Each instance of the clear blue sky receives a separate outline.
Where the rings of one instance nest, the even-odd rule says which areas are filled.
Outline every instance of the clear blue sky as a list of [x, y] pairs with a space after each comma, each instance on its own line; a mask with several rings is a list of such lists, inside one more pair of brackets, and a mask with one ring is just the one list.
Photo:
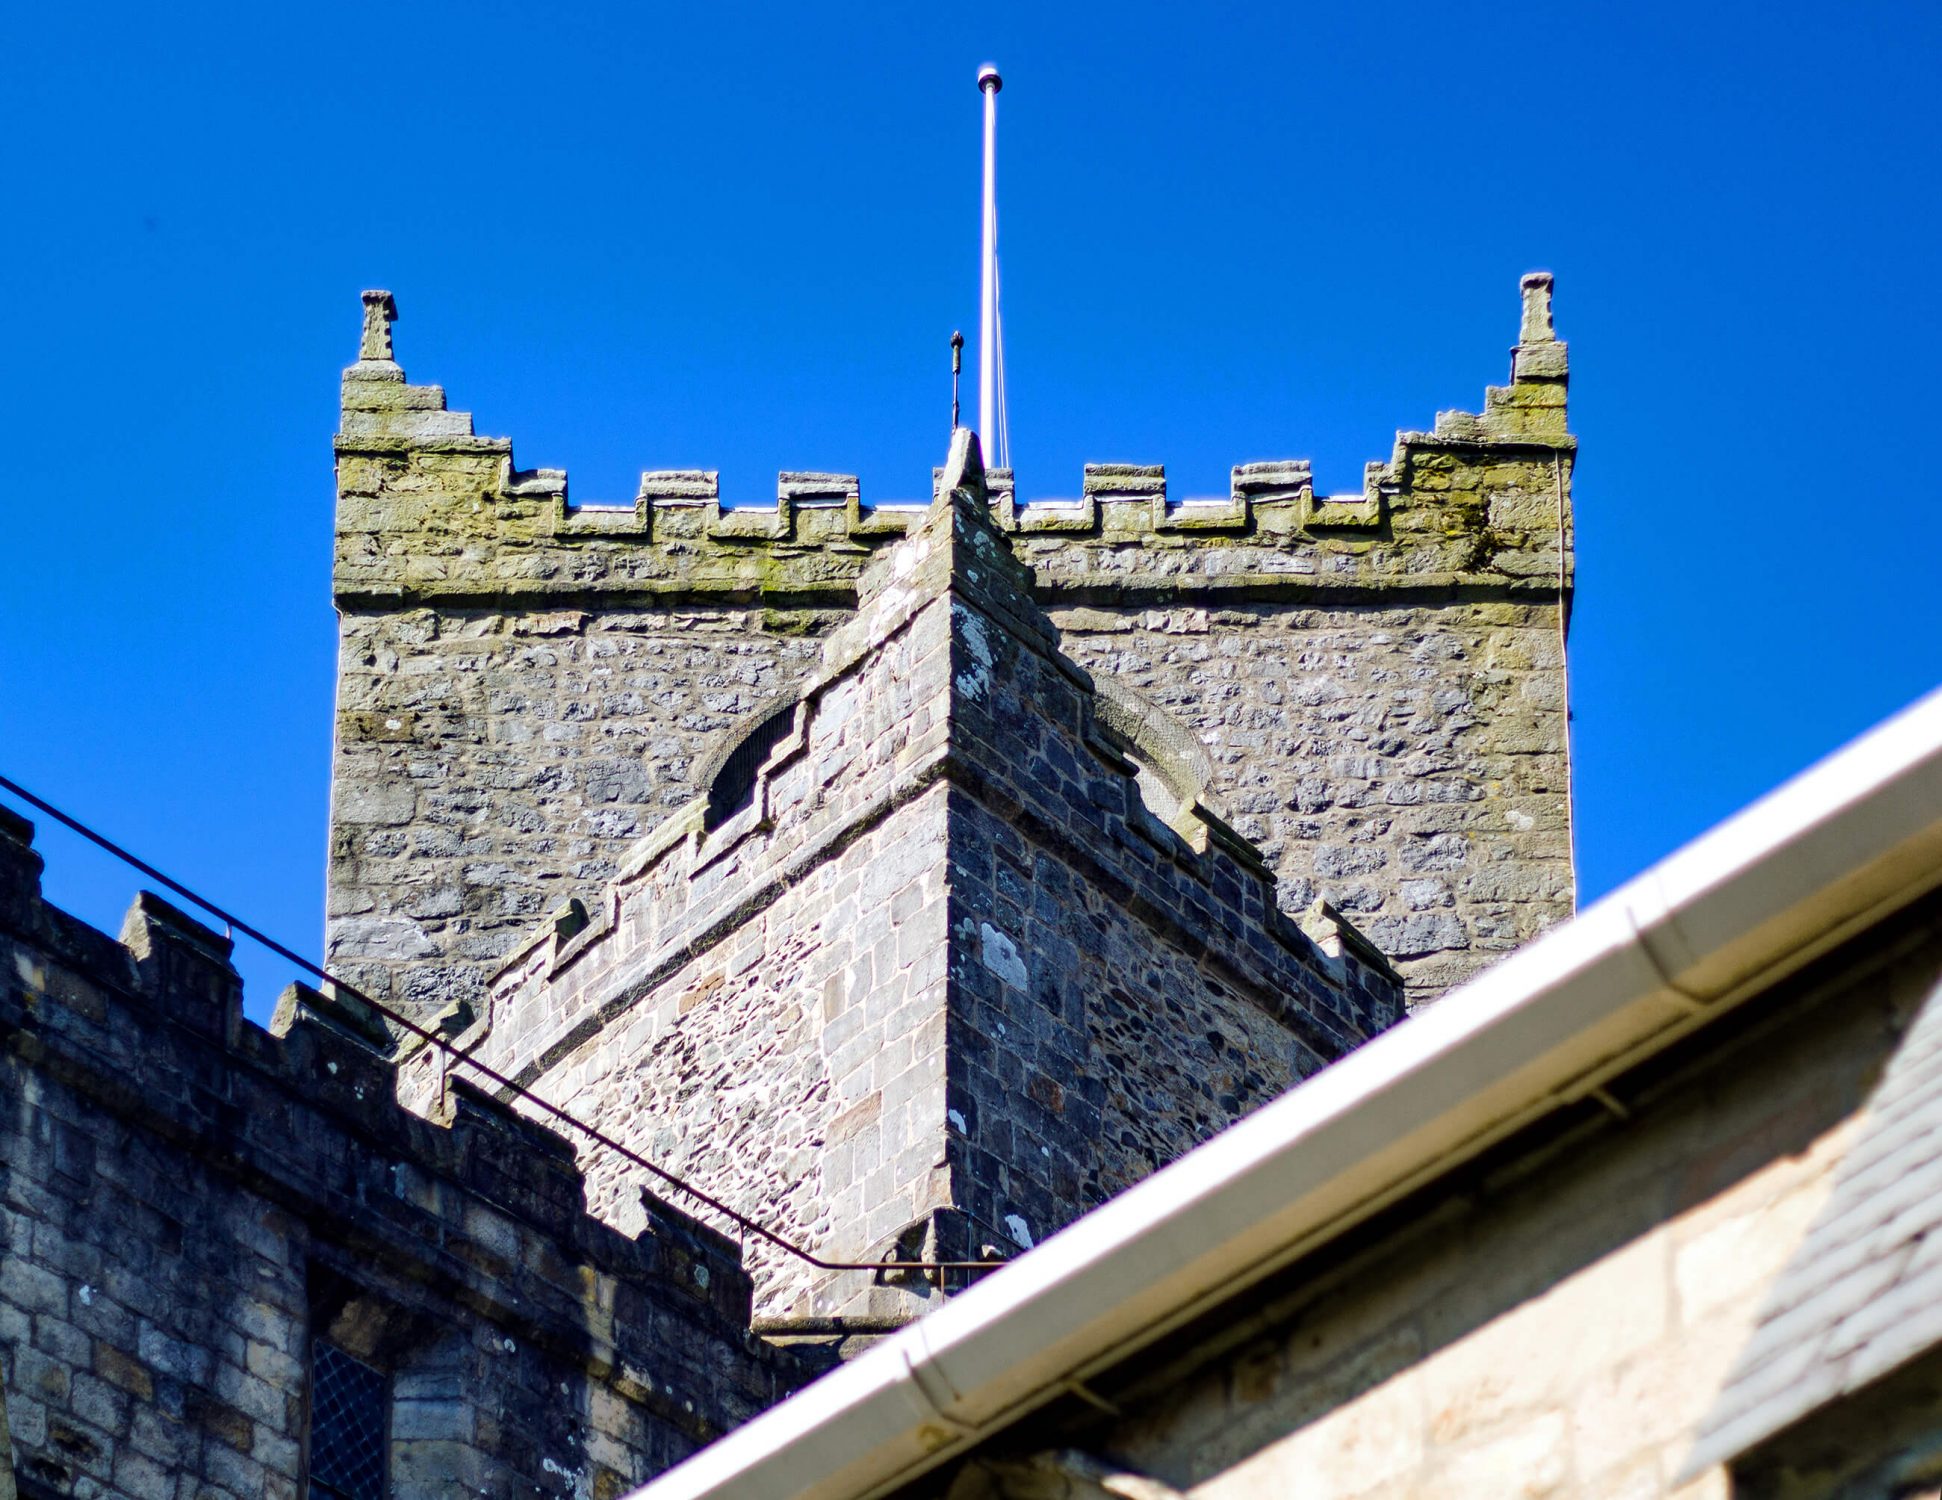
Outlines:
[[[1026, 494], [1073, 494], [1084, 460], [1166, 462], [1175, 492], [1220, 493], [1236, 460], [1311, 455], [1324, 488], [1349, 488], [1394, 435], [1504, 379], [1522, 270], [1556, 271], [1558, 329], [1573, 345], [1580, 595], [1572, 642], [1582, 894], [1591, 899], [1935, 684], [1942, 671], [1942, 510], [1931, 471], [1938, 404], [1937, 169], [1942, 11], [1931, 5], [1327, 6], [876, 7], [385, 5], [36, 6], [13, 13], [0, 115], [7, 146], [5, 433], [11, 493], [0, 609], [0, 767], [312, 952], [320, 938], [335, 631], [328, 592], [337, 371], [354, 355], [361, 287], [396, 291], [400, 359], [533, 465], [568, 467], [576, 499], [628, 497], [641, 467], [717, 467], [731, 499], [768, 499], [778, 467], [860, 471], [866, 499], [920, 495], [944, 449], [949, 332], [975, 326], [979, 62], [1003, 66], [1003, 237], [1014, 454]], [[52, 896], [113, 928], [136, 879], [45, 831]], [[250, 962], [251, 1012], [264, 1015], [285, 968]]]

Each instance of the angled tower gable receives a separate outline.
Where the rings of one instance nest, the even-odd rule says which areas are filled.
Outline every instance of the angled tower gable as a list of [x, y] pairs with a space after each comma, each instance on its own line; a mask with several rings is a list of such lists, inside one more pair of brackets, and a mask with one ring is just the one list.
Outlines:
[[[974, 436], [959, 432], [941, 493], [909, 533], [861, 574], [855, 616], [831, 634], [790, 723], [726, 818], [723, 799], [698, 798], [632, 851], [617, 882], [586, 901], [587, 925], [551, 923], [504, 968], [467, 1044], [558, 1103], [594, 1116], [673, 1170], [827, 1260], [1012, 1255], [1357, 1043], [1399, 1014], [1394, 975], [1351, 934], [1334, 933], [1332, 957], [1274, 906], [1274, 877], [1249, 845], [1198, 804], [1167, 826], [1146, 808], [1122, 741], [1099, 719], [1089, 676], [1068, 660], [990, 512]], [[868, 1273], [823, 1273], [751, 1245], [762, 1310], [797, 1323], [841, 1312], [901, 1317], [934, 1292], [928, 1285], [874, 1286]], [[629, 1174], [590, 1158], [589, 1201], [626, 1221]]]

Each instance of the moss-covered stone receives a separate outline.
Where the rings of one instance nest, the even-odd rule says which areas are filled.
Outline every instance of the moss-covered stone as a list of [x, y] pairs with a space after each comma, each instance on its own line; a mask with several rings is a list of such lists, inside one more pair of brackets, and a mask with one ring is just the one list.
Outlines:
[[[347, 371], [338, 456], [339, 505], [334, 587], [341, 618], [340, 732], [332, 772], [340, 803], [354, 807], [368, 787], [408, 785], [419, 791], [412, 836], [394, 845], [332, 839], [332, 908], [395, 924], [381, 929], [333, 917], [331, 956], [381, 993], [431, 1008], [472, 995], [521, 913], [591, 889], [610, 874], [617, 851], [695, 793], [722, 745], [795, 690], [829, 628], [854, 609], [859, 573], [909, 529], [913, 510], [867, 507], [852, 475], [785, 473], [774, 509], [723, 509], [712, 471], [647, 472], [632, 508], [575, 509], [562, 470], [516, 469], [509, 440], [477, 437], [436, 386], [410, 384], [389, 356]], [[1033, 573], [1039, 604], [1089, 623], [1082, 657], [1094, 672], [1126, 681], [1197, 735], [1218, 737], [1211, 797], [1265, 847], [1297, 907], [1321, 894], [1359, 917], [1393, 910], [1409, 835], [1370, 809], [1421, 777], [1452, 788], [1509, 787], [1533, 830], [1568, 805], [1563, 711], [1502, 736], [1475, 669], [1487, 626], [1556, 639], [1570, 605], [1572, 440], [1565, 429], [1566, 348], [1551, 332], [1548, 282], [1529, 288], [1511, 385], [1490, 390], [1482, 414], [1442, 412], [1431, 432], [1400, 432], [1387, 461], [1369, 464], [1360, 494], [1318, 497], [1305, 459], [1235, 465], [1228, 497], [1172, 504], [1161, 465], [1089, 464], [1070, 502], [1019, 504], [1009, 472], [988, 475], [991, 515]], [[1403, 961], [1420, 999], [1491, 956], [1483, 931], [1529, 933], [1567, 913], [1569, 901], [1541, 900], [1511, 915], [1456, 894], [1438, 946]], [[459, 910], [435, 917], [402, 910], [408, 889], [458, 890]], [[584, 614], [585, 634], [530, 640], [521, 622]], [[1337, 848], [1374, 848], [1385, 872], [1331, 873]], [[1543, 702], [1562, 702], [1562, 667], [1505, 669], [1544, 681]], [[1505, 756], [1539, 743], [1546, 792]], [[1364, 754], [1384, 767], [1369, 788], [1334, 767]], [[427, 613], [453, 627], [427, 637], [408, 621]], [[381, 727], [410, 714], [421, 727], [407, 739]], [[358, 934], [384, 933], [382, 954]]]

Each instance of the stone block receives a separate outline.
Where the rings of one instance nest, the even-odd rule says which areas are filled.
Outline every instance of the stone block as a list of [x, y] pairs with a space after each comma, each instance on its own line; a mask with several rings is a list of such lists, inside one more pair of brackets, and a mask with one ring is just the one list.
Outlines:
[[20, 1254], [8, 1254], [0, 1263], [0, 1300], [27, 1313], [66, 1317], [69, 1303], [69, 1288], [66, 1278], [33, 1263]]
[[34, 824], [9, 808], [0, 807], [0, 918], [18, 927], [37, 909], [43, 860], [33, 847]]
[[123, 1351], [106, 1344], [96, 1343], [93, 1352], [93, 1368], [102, 1379], [144, 1402], [152, 1400], [154, 1395], [154, 1382], [147, 1368], [139, 1361]]
[[408, 783], [368, 781], [340, 784], [334, 795], [332, 813], [334, 823], [353, 825], [399, 826], [411, 822], [417, 810], [416, 793]]
[[117, 1435], [124, 1431], [128, 1416], [128, 1397], [126, 1393], [87, 1373], [77, 1373], [72, 1378], [68, 1395], [67, 1409], [75, 1416], [108, 1434]]
[[232, 1039], [241, 1023], [241, 980], [230, 959], [234, 943], [152, 893], [141, 891], [125, 917], [120, 940], [132, 955], [146, 991], [178, 1020], [210, 1038]]
[[113, 1470], [114, 1488], [135, 1500], [173, 1500], [177, 1493], [175, 1479], [168, 1467], [153, 1458], [124, 1448], [117, 1456]]

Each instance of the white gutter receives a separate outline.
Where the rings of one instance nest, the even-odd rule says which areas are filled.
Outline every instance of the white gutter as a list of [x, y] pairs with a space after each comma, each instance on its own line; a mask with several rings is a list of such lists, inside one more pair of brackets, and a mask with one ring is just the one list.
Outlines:
[[638, 1491], [634, 1500], [860, 1500], [886, 1494], [1445, 1171], [1529, 1121], [1571, 1099], [1942, 883], [1942, 691], [1936, 692], [1728, 821], [1578, 916], [1071, 1226], [998, 1273]]

